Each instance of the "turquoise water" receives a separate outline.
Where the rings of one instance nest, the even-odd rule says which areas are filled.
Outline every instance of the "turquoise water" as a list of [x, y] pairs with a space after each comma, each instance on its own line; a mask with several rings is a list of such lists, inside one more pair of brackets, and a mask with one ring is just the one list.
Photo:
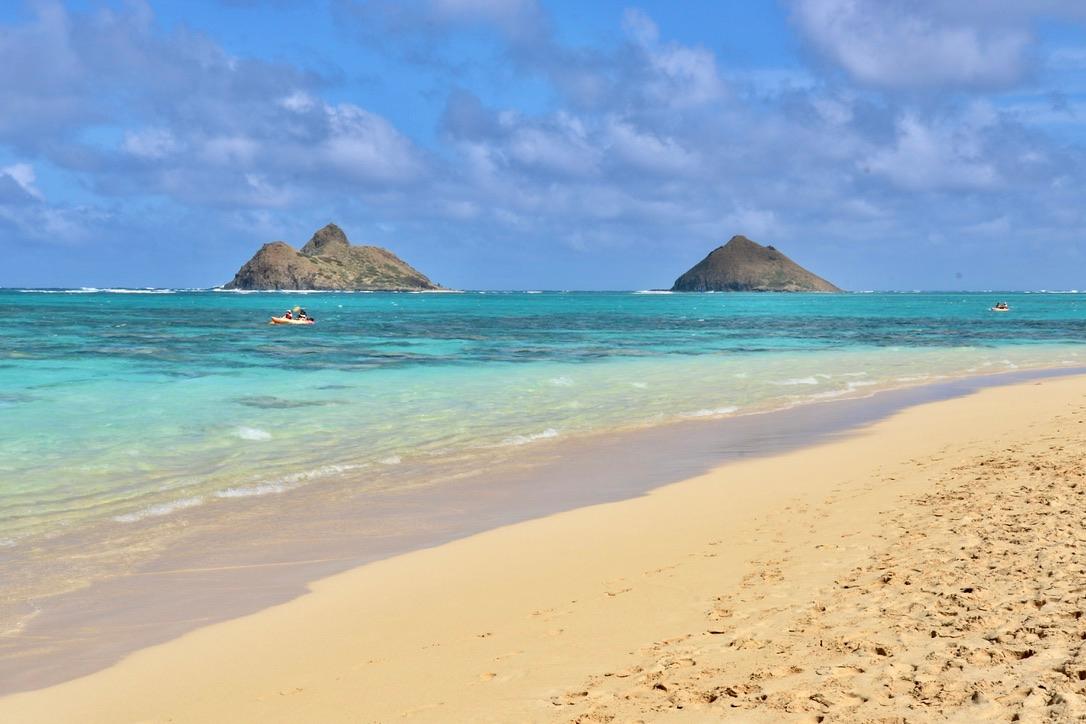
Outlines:
[[[968, 374], [1082, 364], [1086, 326], [1086, 294], [888, 294], [788, 295], [611, 293], [305, 294], [186, 291], [0, 290], [0, 315], [18, 323], [0, 326], [0, 553], [26, 550], [72, 532], [167, 524], [184, 516], [303, 487], [349, 485], [359, 491], [440, 482], [433, 470], [462, 474], [532, 448], [591, 433], [693, 418], [744, 414]], [[300, 303], [319, 321], [312, 327], [273, 327], [267, 317]], [[987, 311], [998, 298], [1011, 302], [1009, 315]]]

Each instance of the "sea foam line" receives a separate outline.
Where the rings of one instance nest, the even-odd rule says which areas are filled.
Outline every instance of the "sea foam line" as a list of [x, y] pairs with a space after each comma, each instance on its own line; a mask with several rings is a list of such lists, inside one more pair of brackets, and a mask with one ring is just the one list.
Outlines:
[[132, 523], [148, 518], [165, 516], [177, 511], [202, 505], [205, 499], [201, 496], [195, 496], [165, 503], [153, 505], [136, 512], [115, 516], [113, 521], [124, 523]]
[[214, 497], [226, 499], [233, 498], [254, 497], [272, 494], [279, 494], [287, 491], [294, 487], [284, 483], [266, 483], [257, 485], [245, 487], [233, 487], [214, 492]]
[[703, 409], [687, 413], [682, 413], [680, 417], [700, 417], [721, 416], [731, 414], [741, 409], [737, 406], [723, 406], [721, 407]]
[[501, 445], [504, 446], [511, 446], [528, 444], [538, 440], [555, 438], [559, 434], [557, 430], [553, 428], [548, 428], [540, 432], [523, 435], [516, 435], [503, 439]]
[[218, 491], [213, 494], [216, 498], [225, 499], [251, 497], [283, 493], [297, 488], [304, 482], [367, 467], [367, 464], [335, 464], [320, 467], [312, 470], [289, 474], [274, 480], [258, 482], [252, 485], [231, 487]]
[[773, 381], [771, 384], [782, 386], [811, 385], [816, 385], [820, 383], [816, 376], [808, 376], [810, 377], [797, 378], [793, 378], [780, 381]]

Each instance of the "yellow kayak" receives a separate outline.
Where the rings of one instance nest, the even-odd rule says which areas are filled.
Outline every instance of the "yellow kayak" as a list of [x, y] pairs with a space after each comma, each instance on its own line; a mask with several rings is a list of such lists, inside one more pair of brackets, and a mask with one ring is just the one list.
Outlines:
[[282, 325], [310, 325], [315, 323], [315, 320], [307, 319], [289, 319], [285, 317], [275, 317], [273, 316], [270, 321], [271, 324]]

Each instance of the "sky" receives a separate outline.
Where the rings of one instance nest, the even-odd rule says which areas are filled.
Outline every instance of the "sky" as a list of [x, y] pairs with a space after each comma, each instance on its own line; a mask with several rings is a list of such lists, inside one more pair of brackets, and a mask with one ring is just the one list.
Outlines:
[[638, 289], [663, 287], [735, 233], [774, 247], [847, 289], [1086, 289], [1086, 4], [1078, 0], [698, 0], [632, 3], [609, 0], [124, 0], [7, 0], [0, 13], [0, 287], [156, 286], [207, 287], [224, 283], [265, 241], [284, 240], [299, 248], [316, 229], [334, 220], [355, 243], [385, 246], [444, 286], [467, 289]]

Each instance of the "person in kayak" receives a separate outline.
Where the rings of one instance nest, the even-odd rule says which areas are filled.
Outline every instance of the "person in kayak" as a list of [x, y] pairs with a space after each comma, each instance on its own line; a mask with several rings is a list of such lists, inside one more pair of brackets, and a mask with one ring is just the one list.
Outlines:
[[292, 310], [287, 309], [283, 315], [283, 318], [289, 320], [293, 319], [293, 317]]

